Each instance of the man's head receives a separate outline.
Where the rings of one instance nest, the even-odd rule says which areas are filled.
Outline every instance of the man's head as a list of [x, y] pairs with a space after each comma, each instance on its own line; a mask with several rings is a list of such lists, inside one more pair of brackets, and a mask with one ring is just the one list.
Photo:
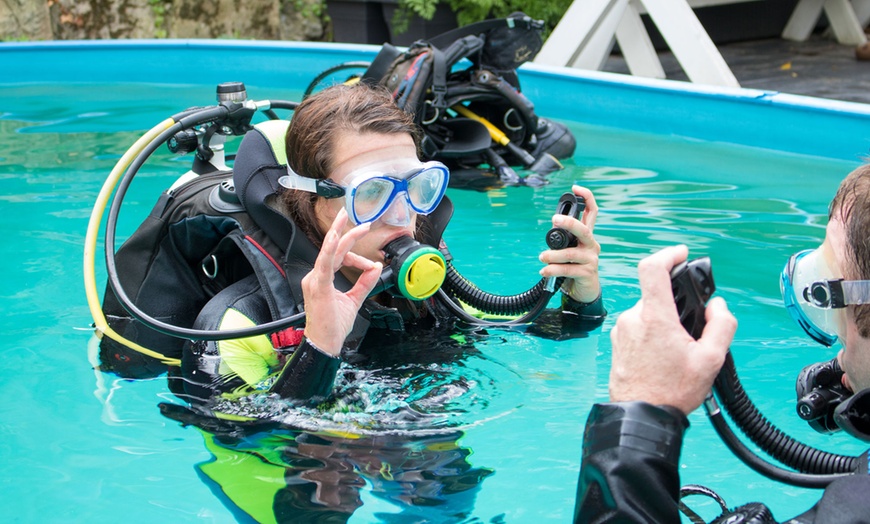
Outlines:
[[815, 340], [829, 347], [839, 340], [844, 345], [839, 358], [849, 386], [856, 391], [870, 387], [870, 165], [861, 167], [850, 173], [842, 183], [830, 205], [829, 218], [824, 241], [817, 249], [801, 251], [791, 257], [782, 274], [782, 290], [787, 309], [798, 324]]
[[[870, 280], [870, 164], [857, 168], [844, 179], [831, 203], [829, 213], [829, 222], [826, 232], [825, 244], [829, 245], [841, 277], [847, 280]], [[870, 387], [870, 304], [863, 305], [848, 305], [843, 316], [843, 326], [840, 333], [843, 345], [839, 357], [840, 363], [853, 390], [858, 391]]]

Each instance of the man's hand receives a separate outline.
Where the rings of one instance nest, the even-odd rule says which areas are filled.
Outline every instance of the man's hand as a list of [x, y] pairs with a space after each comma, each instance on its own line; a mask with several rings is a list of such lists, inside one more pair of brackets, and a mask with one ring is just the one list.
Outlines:
[[706, 308], [706, 325], [700, 339], [696, 341], [687, 333], [680, 323], [671, 287], [670, 272], [673, 267], [686, 260], [688, 253], [686, 245], [666, 248], [642, 260], [638, 266], [641, 298], [635, 306], [620, 315], [611, 333], [612, 349], [612, 362], [609, 387], [612, 401], [643, 401], [657, 405], [670, 405], [688, 414], [700, 406], [711, 389], [713, 382], [723, 363], [737, 327], [737, 321], [727, 308], [725, 301], [718, 297], [711, 299]]

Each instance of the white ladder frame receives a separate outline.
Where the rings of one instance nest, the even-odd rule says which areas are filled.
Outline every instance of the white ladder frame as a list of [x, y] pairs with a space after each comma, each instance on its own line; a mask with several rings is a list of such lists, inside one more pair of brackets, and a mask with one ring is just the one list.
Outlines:
[[536, 57], [535, 63], [599, 70], [612, 49], [614, 40], [618, 43], [631, 73], [635, 75], [656, 78], [666, 78], [661, 63], [639, 16], [645, 12], [654, 23], [691, 82], [732, 87], [739, 87], [737, 80], [692, 10], [690, 2], [698, 7], [745, 0], [574, 0]]
[[870, 1], [866, 0], [834, 0], [800, 0], [796, 6], [782, 34], [783, 39], [798, 41], [804, 41], [808, 39], [823, 11], [827, 17], [832, 31], [838, 42], [845, 45], [860, 46], [868, 42], [863, 28], [870, 18]]

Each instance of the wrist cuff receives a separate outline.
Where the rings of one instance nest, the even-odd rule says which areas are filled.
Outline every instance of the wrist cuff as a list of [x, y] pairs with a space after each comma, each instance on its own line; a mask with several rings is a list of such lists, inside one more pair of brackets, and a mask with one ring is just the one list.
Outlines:
[[619, 447], [633, 449], [668, 461], [673, 464], [678, 464], [684, 432], [689, 426], [688, 418], [680, 411], [670, 406], [656, 406], [643, 402], [619, 402], [593, 405], [588, 418], [584, 438], [584, 456]]
[[281, 398], [300, 400], [320, 401], [330, 394], [336, 374], [341, 362], [340, 358], [330, 356], [303, 337], [270, 390], [270, 392], [277, 393]]
[[575, 300], [563, 292], [562, 295], [562, 311], [577, 315], [584, 319], [595, 320], [599, 320], [605, 318], [607, 314], [602, 299], [602, 293], [594, 300], [588, 303], [580, 302]]

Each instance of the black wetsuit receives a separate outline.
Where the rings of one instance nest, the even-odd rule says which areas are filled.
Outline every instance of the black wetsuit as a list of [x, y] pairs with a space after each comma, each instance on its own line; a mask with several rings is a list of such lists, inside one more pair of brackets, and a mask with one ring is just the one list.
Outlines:
[[[259, 390], [276, 392], [283, 398], [317, 402], [330, 394], [341, 360], [324, 354], [302, 337], [300, 328], [296, 332], [292, 329], [278, 336], [262, 337], [258, 340], [260, 355], [274, 349], [276, 357], [271, 363], [271, 371], [254, 380], [224, 366], [221, 344], [227, 349], [228, 343], [193, 341], [185, 345], [182, 363], [184, 395], [192, 402], [203, 401], [220, 394], [229, 393], [243, 395]], [[393, 299], [387, 307], [370, 300], [363, 304], [353, 329], [342, 350], [342, 358], [352, 357], [369, 346], [376, 346], [380, 349], [387, 345], [398, 344], [410, 334], [422, 331], [443, 330], [446, 336], [453, 334], [456, 317], [434, 297], [422, 302], [414, 302], [404, 299]], [[218, 330], [226, 313], [232, 309], [255, 325], [273, 320], [269, 305], [256, 277], [252, 275], [223, 290], [210, 300], [200, 313], [194, 325], [195, 329]], [[547, 310], [536, 323], [541, 325], [529, 331], [546, 337], [561, 338], [581, 335], [599, 326], [606, 315], [601, 298], [589, 304], [581, 304], [563, 295], [563, 311]]]
[[[678, 466], [684, 432], [689, 426], [687, 418], [677, 409], [667, 406], [660, 407], [641, 402], [595, 404], [588, 417], [584, 438], [582, 461], [576, 501], [574, 521], [580, 523], [630, 522], [635, 523], [680, 523], [678, 504], [680, 485]], [[865, 463], [862, 471], [830, 484], [817, 504], [808, 511], [788, 521], [792, 523], [870, 523], [870, 477]], [[745, 520], [726, 520], [736, 524]]]

